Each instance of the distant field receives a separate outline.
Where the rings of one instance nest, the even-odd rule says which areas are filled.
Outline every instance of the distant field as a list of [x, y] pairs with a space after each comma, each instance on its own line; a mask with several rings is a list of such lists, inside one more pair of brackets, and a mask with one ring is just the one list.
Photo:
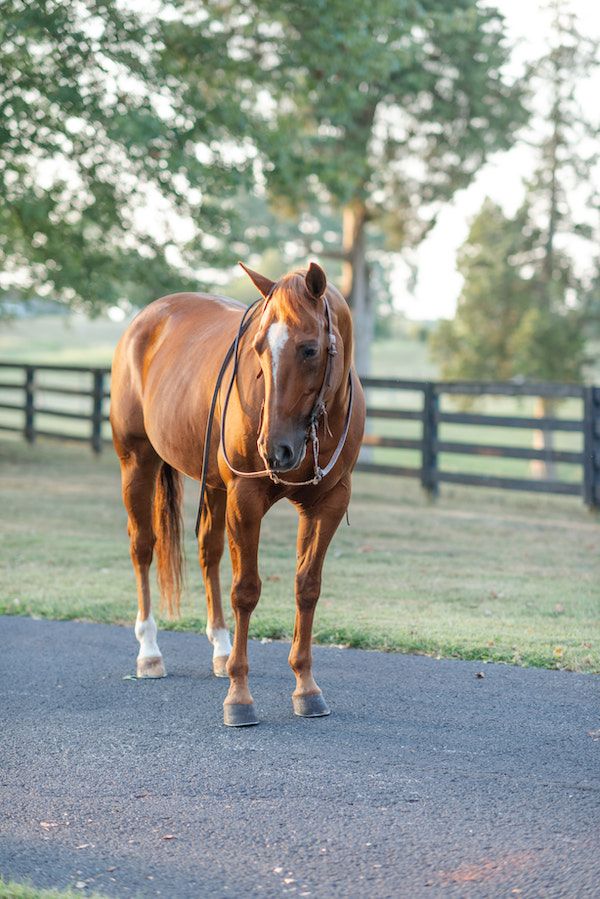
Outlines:
[[[357, 474], [350, 513], [351, 527], [341, 526], [330, 550], [314, 636], [320, 642], [569, 669], [600, 673], [600, 526], [575, 499], [447, 487], [437, 505], [429, 505], [414, 481]], [[31, 447], [17, 439], [0, 439], [0, 504], [3, 512], [0, 536], [0, 612], [56, 618], [75, 618], [132, 624], [136, 610], [134, 580], [130, 565], [116, 459], [110, 451], [97, 459], [86, 448], [43, 442]], [[263, 595], [251, 622], [254, 637], [282, 638], [292, 634], [295, 514], [289, 504], [279, 504], [266, 517], [261, 545]], [[186, 488], [186, 547], [189, 573], [181, 620], [160, 625], [202, 632], [205, 621], [204, 601], [193, 536], [197, 484]], [[124, 674], [132, 668], [136, 645], [133, 637], [131, 659], [123, 659]], [[229, 562], [223, 565], [226, 596], [230, 582]]]
[[0, 360], [40, 363], [110, 366], [114, 348], [127, 323], [115, 323], [104, 317], [91, 320], [81, 315], [46, 316], [2, 322], [0, 326]]
[[[110, 366], [115, 345], [129, 322], [112, 322], [105, 316], [92, 320], [80, 315], [65, 316], [46, 316], [0, 323], [0, 360], [42, 363]], [[436, 368], [428, 358], [426, 343], [406, 337], [398, 336], [391, 339], [377, 341], [373, 355], [374, 374], [418, 378], [436, 377]]]

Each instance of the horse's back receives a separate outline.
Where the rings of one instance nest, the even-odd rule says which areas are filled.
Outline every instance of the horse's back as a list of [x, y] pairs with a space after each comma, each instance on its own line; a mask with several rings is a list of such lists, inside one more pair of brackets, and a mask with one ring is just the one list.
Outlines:
[[224, 356], [235, 335], [245, 308], [241, 303], [221, 297], [197, 293], [178, 293], [161, 298], [148, 305], [134, 319], [121, 337], [114, 354], [111, 390], [111, 421], [116, 439], [123, 444], [132, 443], [141, 438], [148, 438], [160, 456], [185, 471], [180, 461], [190, 456], [184, 445], [193, 443], [197, 448], [194, 457], [201, 451], [202, 438], [215, 381]]

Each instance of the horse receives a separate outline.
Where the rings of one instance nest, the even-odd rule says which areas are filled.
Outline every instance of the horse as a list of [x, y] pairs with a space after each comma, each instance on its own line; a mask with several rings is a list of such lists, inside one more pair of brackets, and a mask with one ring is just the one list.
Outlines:
[[[329, 715], [329, 709], [312, 673], [312, 626], [321, 587], [323, 562], [331, 540], [349, 505], [352, 473], [362, 443], [366, 403], [353, 363], [353, 331], [350, 311], [341, 293], [329, 282], [322, 268], [313, 261], [307, 270], [291, 272], [274, 281], [240, 264], [260, 294], [251, 308], [225, 297], [200, 293], [175, 293], [152, 302], [132, 320], [116, 347], [112, 369], [110, 421], [115, 449], [120, 462], [123, 500], [139, 602], [134, 634], [138, 640], [137, 677], [158, 679], [166, 674], [151, 605], [149, 570], [156, 552], [158, 585], [168, 615], [178, 615], [182, 583], [182, 474], [202, 483], [197, 533], [199, 559], [208, 603], [206, 634], [213, 648], [213, 673], [230, 681], [224, 704], [224, 724], [233, 727], [258, 723], [248, 680], [247, 646], [250, 618], [262, 592], [257, 559], [261, 521], [272, 505], [285, 497], [295, 506], [299, 516], [295, 586], [296, 613], [289, 662], [297, 682], [291, 699], [294, 713], [305, 718]], [[233, 647], [223, 614], [219, 574], [226, 530], [232, 565], [231, 603], [234, 617]]]

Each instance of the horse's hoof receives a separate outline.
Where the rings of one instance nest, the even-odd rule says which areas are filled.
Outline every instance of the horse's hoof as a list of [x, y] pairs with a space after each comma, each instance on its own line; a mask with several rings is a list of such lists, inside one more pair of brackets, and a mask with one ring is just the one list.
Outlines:
[[240, 727], [256, 725], [259, 723], [253, 704], [228, 703], [224, 705], [224, 725], [230, 727]]
[[227, 678], [228, 676], [226, 668], [228, 656], [219, 656], [213, 659], [213, 672], [216, 677], [223, 678]]
[[162, 678], [166, 676], [166, 671], [162, 657], [158, 656], [159, 657], [148, 657], [137, 660], [137, 678]]
[[293, 710], [295, 715], [308, 718], [326, 716], [330, 715], [330, 710], [325, 701], [322, 694], [313, 694], [296, 696], [292, 696]]

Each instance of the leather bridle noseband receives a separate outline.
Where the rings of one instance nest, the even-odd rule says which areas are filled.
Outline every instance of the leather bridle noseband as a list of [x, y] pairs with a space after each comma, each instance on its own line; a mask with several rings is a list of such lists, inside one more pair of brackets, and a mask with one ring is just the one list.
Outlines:
[[343, 449], [348, 435], [353, 405], [353, 390], [352, 375], [349, 371], [349, 399], [344, 428], [339, 441], [327, 465], [323, 469], [318, 465], [319, 450], [318, 427], [319, 419], [327, 414], [325, 399], [326, 392], [331, 387], [333, 364], [333, 359], [337, 352], [336, 339], [333, 329], [330, 307], [327, 297], [323, 294], [328, 339], [326, 368], [321, 386], [311, 411], [305, 440], [311, 440], [313, 452], [313, 477], [303, 481], [287, 481], [280, 477], [278, 473], [267, 467], [256, 471], [244, 472], [237, 469], [230, 462], [225, 445], [226, 416], [230, 398], [237, 376], [239, 360], [239, 345], [242, 337], [249, 327], [261, 303], [264, 311], [277, 285], [275, 284], [265, 299], [261, 297], [245, 309], [236, 336], [225, 356], [215, 385], [207, 422], [203, 458], [199, 505], [195, 528], [196, 538], [198, 536], [205, 495], [212, 427], [218, 395], [226, 369], [233, 355], [232, 373], [225, 396], [221, 418], [220, 449], [224, 460], [231, 472], [239, 477], [246, 478], [270, 477], [274, 483], [293, 487], [319, 484], [335, 465]]

